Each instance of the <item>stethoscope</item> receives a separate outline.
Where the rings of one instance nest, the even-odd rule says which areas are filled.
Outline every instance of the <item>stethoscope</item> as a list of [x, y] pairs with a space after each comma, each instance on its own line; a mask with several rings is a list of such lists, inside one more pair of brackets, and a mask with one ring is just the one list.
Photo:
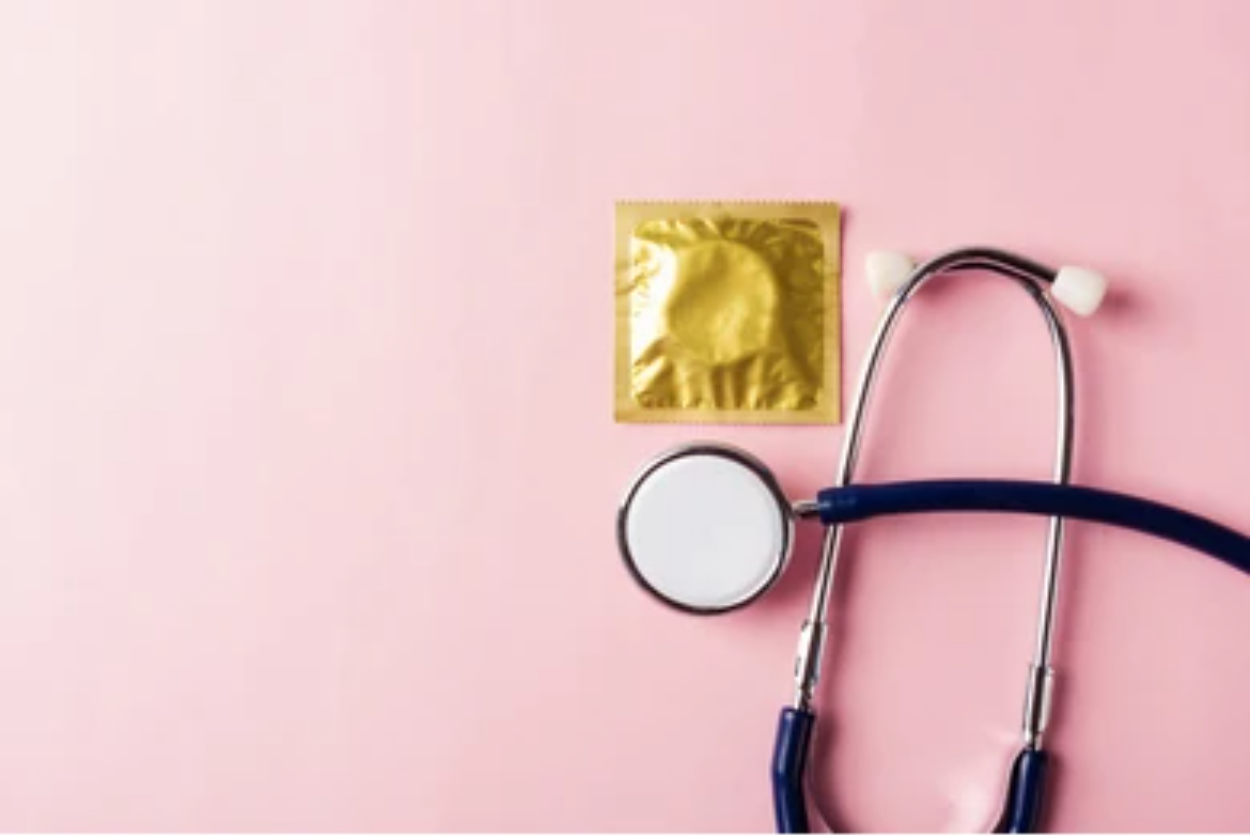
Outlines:
[[[1107, 283], [1097, 272], [1072, 266], [1056, 270], [1004, 251], [977, 248], [952, 251], [915, 268], [901, 253], [873, 253], [867, 260], [867, 275], [875, 293], [889, 299], [873, 336], [853, 402], [834, 486], [819, 491], [815, 500], [790, 503], [767, 467], [745, 451], [718, 443], [699, 443], [673, 449], [648, 463], [629, 486], [617, 518], [618, 543], [627, 568], [642, 587], [669, 605], [694, 614], [724, 613], [756, 600], [775, 584], [790, 559], [797, 519], [819, 519], [826, 527], [809, 613], [801, 631], [796, 662], [794, 703], [782, 710], [776, 736], [771, 774], [776, 825], [780, 832], [810, 831], [805, 785], [808, 755], [816, 717], [812, 706], [828, 624], [826, 617], [845, 524], [887, 515], [932, 512], [1007, 512], [1050, 517], [1035, 646], [1026, 684], [1022, 745], [1011, 766], [996, 832], [1034, 832], [1038, 826], [1049, 759], [1042, 742], [1050, 711], [1053, 677], [1051, 662], [1065, 517], [1114, 525], [1177, 542], [1250, 574], [1250, 538], [1210, 520], [1167, 505], [1124, 494], [1070, 484], [1074, 412], [1073, 366], [1069, 339], [1055, 302], [1084, 317], [1094, 313], [1103, 299]], [[909, 300], [927, 283], [938, 276], [979, 269], [1011, 279], [1028, 293], [1041, 311], [1051, 337], [1058, 380], [1058, 430], [1054, 468], [1050, 482], [979, 479], [927, 480], [872, 484], [851, 483], [862, 440], [865, 415], [887, 345]]]

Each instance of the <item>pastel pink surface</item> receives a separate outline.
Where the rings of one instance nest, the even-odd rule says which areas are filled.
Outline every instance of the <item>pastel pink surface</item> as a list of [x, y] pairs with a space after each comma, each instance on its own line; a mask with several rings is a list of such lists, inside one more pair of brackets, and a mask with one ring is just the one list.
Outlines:
[[[1077, 479], [1175, 502], [1250, 530], [1245, 242], [1250, 236], [1250, 3], [1228, 2], [525, 2], [7, 2], [0, 16], [0, 829], [769, 829], [768, 764], [776, 710], [790, 698], [792, 655], [815, 562], [809, 532], [785, 582], [754, 609], [716, 620], [677, 616], [642, 596], [619, 565], [612, 536], [616, 500], [639, 463], [672, 443], [707, 437], [736, 442], [766, 459], [797, 498], [830, 479], [843, 429], [620, 426], [611, 421], [612, 203], [616, 198], [834, 198], [847, 205], [844, 337], [848, 397], [877, 311], [858, 269], [866, 249], [893, 246], [924, 256], [961, 243], [988, 243], [1104, 269], [1116, 282], [1106, 313], [1072, 325], [1079, 370]], [[856, 529], [839, 580], [821, 708], [832, 743], [817, 756], [822, 803], [849, 829], [971, 829], [988, 823], [1015, 739], [1034, 621], [1044, 522], [930, 517]], [[1051, 829], [1247, 830], [1250, 580], [1163, 543], [1074, 523], [1063, 584]], [[1046, 475], [1054, 395], [1045, 335], [1026, 299], [1008, 286], [968, 278], [918, 300], [896, 343], [869, 428], [862, 475]]]

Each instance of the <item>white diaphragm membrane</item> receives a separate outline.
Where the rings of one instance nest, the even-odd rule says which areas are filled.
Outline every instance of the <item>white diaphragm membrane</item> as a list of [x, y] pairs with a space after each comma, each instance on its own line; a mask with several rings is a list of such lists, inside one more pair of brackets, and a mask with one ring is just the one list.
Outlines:
[[777, 579], [788, 558], [793, 538], [793, 522], [788, 505], [768, 470], [745, 454], [727, 447], [705, 445], [678, 450], [658, 459], [639, 476], [628, 493], [618, 521], [618, 539], [627, 564], [646, 588], [667, 602], [690, 611], [710, 613], [723, 612], [746, 604], [767, 589]]

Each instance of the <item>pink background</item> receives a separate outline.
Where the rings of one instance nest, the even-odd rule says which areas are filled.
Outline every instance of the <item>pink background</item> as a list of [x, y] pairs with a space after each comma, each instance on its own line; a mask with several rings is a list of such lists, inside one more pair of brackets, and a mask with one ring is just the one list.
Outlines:
[[[846, 204], [845, 361], [853, 379], [877, 311], [858, 268], [868, 247], [904, 247], [921, 256], [973, 241], [1100, 267], [1118, 282], [1106, 315], [1072, 324], [1079, 368], [1079, 480], [1174, 501], [1248, 530], [1250, 153], [1250, 4], [1229, 2], [396, 2], [0, 2], [0, 828], [770, 829], [767, 771], [776, 710], [790, 697], [792, 655], [814, 563], [809, 535], [783, 584], [755, 608], [720, 620], [681, 617], [642, 596], [619, 565], [611, 536], [616, 500], [639, 462], [673, 443], [706, 436], [737, 442], [767, 459], [796, 497], [829, 479], [843, 428], [620, 427], [611, 421], [612, 203], [617, 198], [834, 198]], [[836, 746], [817, 757], [821, 794], [844, 828], [967, 829], [987, 824], [1017, 731], [1045, 528], [1041, 520], [928, 518], [864, 527], [851, 537], [821, 701]], [[1250, 829], [1246, 708], [1250, 692], [1250, 580], [1170, 546], [1118, 531], [1073, 524], [1058, 645], [1059, 694], [1051, 741], [1058, 763], [1050, 827], [1087, 830]], [[868, 436], [863, 475], [1045, 475], [1051, 446], [1053, 389], [1044, 333], [1025, 297], [998, 283], [969, 279], [922, 298], [901, 332]]]

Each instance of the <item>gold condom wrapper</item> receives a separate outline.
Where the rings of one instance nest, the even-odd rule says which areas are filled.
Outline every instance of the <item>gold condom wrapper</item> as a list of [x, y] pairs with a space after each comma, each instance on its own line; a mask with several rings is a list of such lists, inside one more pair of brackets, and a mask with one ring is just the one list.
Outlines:
[[627, 202], [616, 206], [616, 366], [615, 413], [617, 421], [780, 424], [828, 424], [840, 421], [839, 320], [840, 209], [836, 203], [727, 202], [667, 203]]

